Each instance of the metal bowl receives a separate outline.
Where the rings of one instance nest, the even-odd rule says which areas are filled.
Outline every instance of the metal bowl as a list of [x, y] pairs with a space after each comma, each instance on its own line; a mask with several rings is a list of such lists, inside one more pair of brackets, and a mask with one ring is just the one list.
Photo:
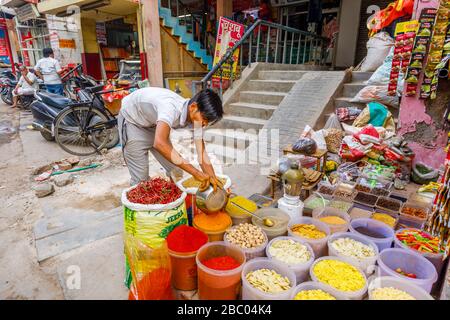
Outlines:
[[218, 188], [215, 193], [212, 185], [210, 187], [203, 191], [198, 190], [196, 194], [196, 205], [198, 209], [207, 214], [213, 214], [223, 210], [227, 203], [229, 195], [222, 189]]

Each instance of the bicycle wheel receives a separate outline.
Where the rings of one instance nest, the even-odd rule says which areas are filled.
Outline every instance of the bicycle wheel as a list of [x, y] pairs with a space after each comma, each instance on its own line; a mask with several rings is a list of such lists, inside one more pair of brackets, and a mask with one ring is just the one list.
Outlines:
[[87, 106], [77, 106], [68, 108], [62, 111], [55, 120], [54, 129], [55, 140], [61, 147], [65, 151], [74, 155], [81, 156], [87, 156], [97, 153], [105, 147], [111, 139], [115, 128], [100, 128], [95, 130], [87, 130], [85, 129], [97, 123], [106, 122], [110, 119], [98, 109]]

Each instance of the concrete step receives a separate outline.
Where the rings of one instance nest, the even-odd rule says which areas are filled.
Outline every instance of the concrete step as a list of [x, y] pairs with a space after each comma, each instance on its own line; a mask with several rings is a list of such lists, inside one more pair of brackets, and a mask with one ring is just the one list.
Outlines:
[[369, 72], [353, 71], [352, 74], [352, 82], [361, 82], [366, 81], [372, 76], [373, 72]]
[[341, 97], [339, 98], [335, 98], [335, 108], [346, 107], [356, 107], [362, 110], [363, 109], [367, 106], [366, 105], [365, 103], [357, 103], [349, 101], [353, 98], [345, 97]]
[[228, 114], [238, 116], [250, 117], [268, 120], [270, 119], [273, 113], [277, 108], [279, 106], [273, 105], [264, 105], [252, 103], [238, 102], [236, 103], [232, 103], [225, 106], [225, 112]]
[[290, 71], [285, 70], [281, 71], [260, 71], [259, 74], [259, 79], [264, 80], [296, 80], [294, 81], [300, 80], [302, 76], [307, 72], [303, 71]]
[[218, 123], [216, 128], [239, 129], [247, 130], [249, 129], [253, 129], [257, 130], [262, 129], [267, 122], [267, 120], [255, 118], [229, 115], [225, 115], [222, 120]]
[[285, 92], [289, 92], [292, 88], [296, 81], [292, 80], [250, 80], [247, 85], [246, 90], [253, 91], [264, 91]]
[[206, 148], [207, 152], [211, 154], [211, 153], [214, 154], [217, 159], [223, 164], [231, 164], [235, 163], [237, 159], [245, 159], [245, 150], [224, 146], [212, 144], [210, 144], [206, 146]]
[[354, 83], [350, 83], [344, 84], [343, 95], [343, 97], [351, 97], [351, 98], [355, 97], [358, 92], [366, 86], [363, 82], [356, 82]]
[[241, 150], [245, 149], [249, 146], [251, 142], [258, 140], [257, 130], [253, 129], [244, 131], [240, 129], [209, 129], [205, 131], [204, 138], [207, 145], [210, 144], [224, 146]]
[[288, 94], [284, 93], [277, 92], [259, 91], [241, 91], [240, 94], [240, 102], [260, 104], [271, 105], [276, 105], [278, 106], [285, 97]]

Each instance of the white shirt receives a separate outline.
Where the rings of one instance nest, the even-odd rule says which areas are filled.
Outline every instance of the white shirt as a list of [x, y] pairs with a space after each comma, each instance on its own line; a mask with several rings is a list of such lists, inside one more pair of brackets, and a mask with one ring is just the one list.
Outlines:
[[18, 82], [19, 87], [23, 89], [38, 89], [37, 76], [30, 72], [28, 72], [27, 77], [32, 83], [32, 85], [31, 85], [25, 80], [23, 76], [21, 76]]
[[188, 105], [189, 99], [185, 99], [174, 92], [168, 89], [152, 87], [146, 87], [135, 91], [123, 98], [122, 102], [121, 113], [126, 120], [134, 125], [146, 128], [150, 128], [155, 127], [158, 121], [162, 121], [166, 123], [172, 128], [181, 128], [187, 126], [187, 121]]
[[61, 84], [62, 82], [58, 72], [62, 71], [59, 61], [53, 58], [49, 57], [45, 58], [43, 58], [38, 61], [35, 67], [35, 70], [41, 72], [43, 76], [44, 80], [44, 84], [50, 84], [48, 85], [57, 84]]

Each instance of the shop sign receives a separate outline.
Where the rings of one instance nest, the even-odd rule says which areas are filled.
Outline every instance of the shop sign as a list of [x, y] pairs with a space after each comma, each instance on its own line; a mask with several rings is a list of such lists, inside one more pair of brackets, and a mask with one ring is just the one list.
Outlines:
[[36, 4], [29, 3], [15, 9], [17, 17], [20, 22], [22, 22], [40, 17], [39, 11], [37, 9], [35, 5]]
[[77, 49], [76, 48], [76, 43], [74, 39], [59, 39], [59, 48]]
[[[216, 40], [216, 44], [213, 64], [216, 65], [221, 59], [227, 51], [228, 49], [233, 47], [242, 37], [245, 30], [245, 26], [220, 16], [218, 32]], [[224, 64], [222, 70], [222, 75], [217, 73], [213, 76], [212, 83], [214, 87], [219, 87], [220, 83], [220, 79], [225, 80], [224, 87], [228, 87], [227, 83], [230, 79], [232, 70], [235, 77], [236, 73], [239, 57], [240, 51], [238, 48], [234, 53], [232, 58], [233, 60], [233, 64], [227, 63]]]
[[106, 26], [104, 22], [97, 22], [96, 24], [96, 28], [97, 42], [101, 45], [107, 45], [106, 30]]

